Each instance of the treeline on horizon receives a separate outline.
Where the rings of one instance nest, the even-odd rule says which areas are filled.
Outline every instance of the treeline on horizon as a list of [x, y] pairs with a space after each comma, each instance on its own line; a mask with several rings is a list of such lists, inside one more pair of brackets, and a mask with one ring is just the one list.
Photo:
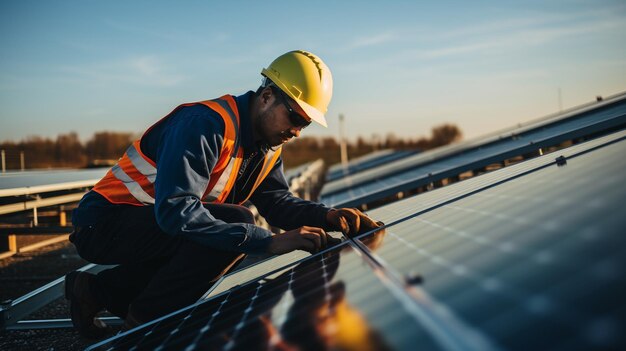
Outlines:
[[[58, 135], [55, 140], [38, 136], [31, 136], [19, 142], [6, 141], [0, 143], [0, 149], [5, 151], [6, 170], [15, 170], [21, 167], [20, 153], [24, 153], [25, 169], [63, 168], [67, 167], [76, 168], [90, 167], [114, 162], [124, 153], [127, 148], [139, 136], [133, 133], [104, 131], [97, 132], [85, 143], [81, 142], [77, 133], [73, 132]], [[350, 159], [378, 150], [386, 149], [407, 150], [418, 150], [423, 151], [462, 140], [462, 132], [456, 125], [444, 124], [432, 128], [431, 135], [412, 138], [403, 138], [390, 134], [383, 137], [375, 135], [369, 138], [359, 137], [354, 141], [348, 142], [347, 148]], [[331, 137], [301, 137], [287, 143], [283, 148], [283, 160], [286, 169], [322, 158], [328, 166], [340, 162], [340, 145], [338, 139]]]

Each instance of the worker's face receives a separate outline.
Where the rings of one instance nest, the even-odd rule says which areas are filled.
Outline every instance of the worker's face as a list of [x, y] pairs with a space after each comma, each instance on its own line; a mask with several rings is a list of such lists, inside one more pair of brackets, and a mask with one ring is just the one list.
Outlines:
[[299, 136], [302, 129], [308, 125], [304, 112], [293, 100], [282, 94], [277, 89], [275, 94], [270, 88], [266, 88], [261, 95], [261, 106], [258, 118], [256, 119], [255, 128], [258, 135], [272, 147], [278, 146], [290, 140], [291, 138]]

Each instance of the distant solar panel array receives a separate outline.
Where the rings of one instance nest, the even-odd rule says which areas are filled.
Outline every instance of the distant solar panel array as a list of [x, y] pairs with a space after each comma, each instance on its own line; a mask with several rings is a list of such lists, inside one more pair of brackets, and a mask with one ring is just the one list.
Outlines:
[[18, 196], [53, 191], [92, 186], [107, 173], [108, 168], [95, 168], [97, 169], [71, 170], [47, 170], [31, 171], [9, 172], [0, 174], [0, 197], [11, 196]]
[[326, 181], [329, 182], [335, 181], [341, 178], [379, 166], [411, 155], [416, 153], [415, 151], [405, 150], [400, 150], [386, 149], [384, 150], [380, 150], [352, 160], [347, 165], [337, 164], [329, 167], [326, 177]]
[[322, 189], [321, 200], [328, 205], [336, 207], [351, 207], [364, 205], [394, 195], [428, 185], [440, 180], [458, 176], [464, 172], [478, 170], [491, 164], [503, 162], [508, 159], [535, 153], [541, 153], [544, 148], [555, 146], [567, 141], [575, 142], [593, 135], [623, 127], [626, 123], [626, 94], [622, 94], [597, 104], [595, 108], [586, 107], [574, 109], [569, 112], [493, 135], [400, 159], [382, 166], [348, 176], [327, 184]]
[[[366, 234], [318, 254], [293, 260], [272, 259], [254, 272], [243, 270], [221, 280], [211, 297], [182, 310], [92, 346], [92, 350], [151, 349], [162, 350], [233, 349], [486, 350], [601, 350], [626, 349], [626, 278], [626, 240], [623, 235], [626, 226], [624, 172], [626, 168], [626, 133], [623, 129], [624, 103], [614, 100], [568, 122], [563, 120], [529, 129], [502, 143], [475, 145], [446, 152], [423, 163], [446, 165], [448, 169], [462, 166], [463, 161], [480, 165], [480, 155], [489, 158], [526, 147], [531, 140], [537, 147], [560, 140], [557, 136], [591, 139], [563, 149], [374, 209], [368, 214], [387, 223], [384, 230]], [[607, 135], [592, 138], [600, 130]]]

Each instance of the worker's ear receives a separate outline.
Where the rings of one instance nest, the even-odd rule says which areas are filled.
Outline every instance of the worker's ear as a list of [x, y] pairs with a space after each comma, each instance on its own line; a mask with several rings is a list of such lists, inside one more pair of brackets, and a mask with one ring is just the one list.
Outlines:
[[274, 95], [271, 88], [269, 87], [267, 87], [263, 89], [260, 96], [262, 104], [265, 106], [270, 104], [274, 102], [273, 101], [272, 97], [274, 97]]

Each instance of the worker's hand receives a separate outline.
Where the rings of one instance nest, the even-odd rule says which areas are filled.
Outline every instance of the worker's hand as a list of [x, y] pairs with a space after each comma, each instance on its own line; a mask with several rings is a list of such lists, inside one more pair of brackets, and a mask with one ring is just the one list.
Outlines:
[[268, 249], [271, 254], [284, 254], [298, 249], [310, 252], [312, 254], [328, 247], [329, 243], [332, 245], [336, 244], [339, 239], [331, 238], [323, 229], [316, 227], [303, 226], [297, 229], [285, 232], [284, 233], [272, 236], [272, 239]]
[[343, 208], [339, 209], [333, 209], [327, 213], [326, 219], [332, 229], [340, 231], [350, 237], [370, 231], [383, 225], [382, 222], [376, 222], [356, 208]]

